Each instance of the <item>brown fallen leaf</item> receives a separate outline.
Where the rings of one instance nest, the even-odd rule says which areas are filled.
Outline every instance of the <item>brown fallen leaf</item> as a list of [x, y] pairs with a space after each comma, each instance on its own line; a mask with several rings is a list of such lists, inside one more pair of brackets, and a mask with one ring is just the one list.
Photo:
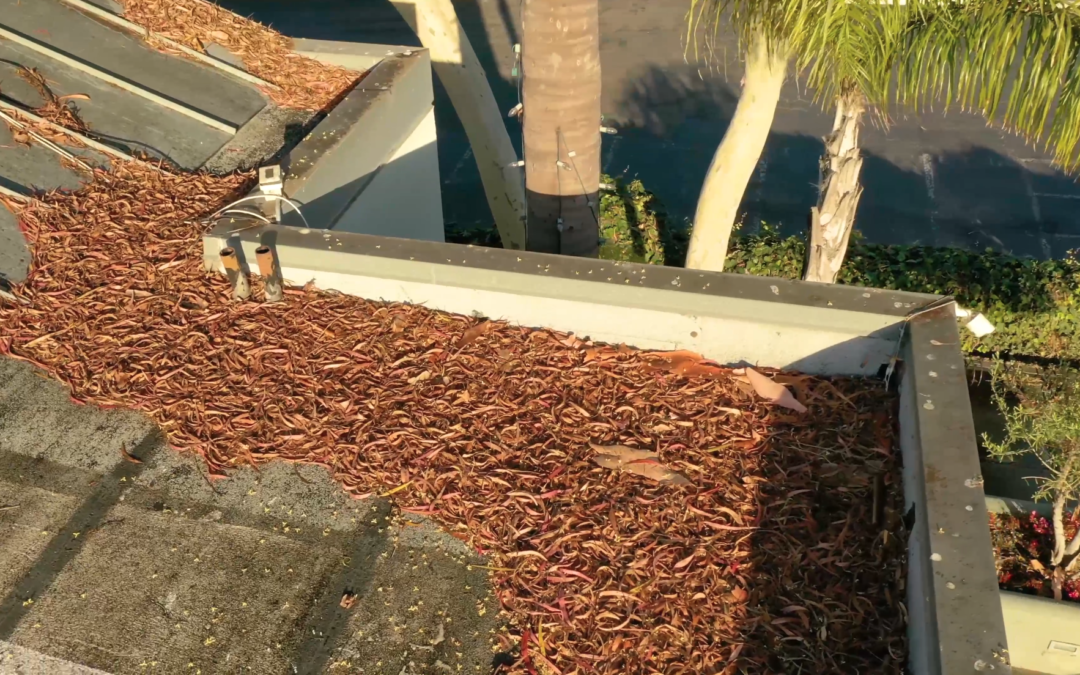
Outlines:
[[668, 352], [655, 352], [645, 355], [650, 367], [656, 370], [663, 370], [687, 377], [718, 377], [724, 372], [717, 363], [704, 358], [701, 354], [686, 350], [677, 350]]
[[403, 317], [399, 316], [395, 316], [391, 322], [391, 327], [392, 331], [396, 333], [400, 333], [404, 331], [406, 326], [406, 321]]
[[746, 590], [739, 586], [734, 586], [731, 591], [731, 595], [734, 597], [737, 602], [744, 602], [749, 598], [749, 594]]
[[571, 334], [564, 339], [559, 341], [559, 343], [565, 346], [576, 349], [591, 343], [582, 340]]
[[778, 405], [803, 413], [807, 412], [807, 408], [795, 398], [793, 394], [784, 386], [748, 367], [745, 371], [745, 375], [757, 394], [763, 398]]
[[455, 346], [459, 348], [463, 347], [474, 342], [493, 328], [493, 323], [489, 321], [485, 321], [466, 330]]
[[644, 358], [657, 368], [672, 369], [683, 363], [689, 362], [694, 363], [705, 361], [705, 358], [700, 354], [686, 350], [676, 350], [665, 352], [652, 352], [644, 355]]
[[693, 560], [696, 554], [691, 554], [691, 555], [679, 561], [674, 564], [673, 569], [680, 569], [684, 568], [690, 564]]
[[1031, 567], [1035, 570], [1041, 573], [1045, 573], [1045, 567], [1040, 561], [1036, 559], [1032, 559], [1030, 562]]
[[142, 464], [143, 461], [129, 453], [126, 449], [125, 444], [122, 443], [120, 449], [121, 454], [124, 459], [132, 463], [137, 464]]
[[659, 456], [653, 452], [620, 445], [602, 446], [590, 443], [590, 447], [598, 454], [593, 457], [595, 463], [602, 467], [618, 471], [630, 472], [664, 484], [673, 485], [688, 485], [692, 482], [682, 474], [668, 467], [659, 461]]
[[685, 361], [678, 364], [672, 371], [685, 377], [706, 377], [715, 378], [723, 375], [723, 370], [716, 366], [705, 363], [697, 363]]
[[343, 594], [339, 603], [342, 608], [347, 609], [351, 609], [354, 605], [357, 598], [356, 594], [350, 591], [346, 590]]
[[609, 347], [594, 347], [585, 350], [585, 356], [583, 362], [588, 363], [595, 360], [607, 361], [616, 359], [619, 355], [625, 353], [620, 350], [613, 349]]

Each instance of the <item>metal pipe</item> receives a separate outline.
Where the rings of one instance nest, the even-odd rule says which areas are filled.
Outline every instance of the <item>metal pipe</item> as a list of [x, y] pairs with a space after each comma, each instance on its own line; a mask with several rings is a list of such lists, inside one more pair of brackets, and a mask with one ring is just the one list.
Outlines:
[[220, 252], [220, 256], [228, 278], [232, 287], [232, 296], [234, 300], [245, 300], [249, 298], [251, 294], [250, 284], [246, 275], [242, 270], [239, 259], [235, 250], [231, 247], [225, 247]]
[[260, 273], [264, 281], [265, 297], [266, 302], [280, 302], [283, 298], [283, 284], [279, 266], [271, 248], [265, 245], [256, 248], [256, 256]]

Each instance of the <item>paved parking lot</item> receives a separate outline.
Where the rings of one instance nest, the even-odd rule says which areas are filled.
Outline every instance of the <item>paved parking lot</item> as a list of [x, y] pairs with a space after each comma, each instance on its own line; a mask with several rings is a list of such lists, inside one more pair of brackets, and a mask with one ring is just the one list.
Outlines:
[[[988, 127], [980, 117], [956, 112], [915, 115], [898, 113], [888, 132], [869, 126], [865, 132], [864, 195], [859, 214], [859, 228], [871, 242], [916, 243], [998, 249], [1031, 257], [1061, 256], [1080, 245], [1080, 185], [1050, 166], [1047, 156], [1017, 138]], [[621, 129], [617, 136], [604, 136], [603, 170], [640, 178], [661, 198], [676, 221], [691, 217], [705, 171], [735, 106], [740, 75], [732, 39], [720, 40], [716, 55], [728, 57], [713, 68], [684, 56], [686, 0], [600, 0], [604, 110], [608, 122]], [[763, 220], [794, 232], [804, 228], [810, 206], [816, 201], [817, 163], [831, 120], [793, 80], [785, 90], [768, 146], [744, 200], [748, 228]], [[217, 0], [221, 5], [271, 24], [292, 36], [417, 45], [417, 41], [390, 3], [383, 0]], [[468, 37], [481, 58], [501, 107], [508, 111], [518, 100], [511, 74], [514, 42], [519, 42], [518, 3], [511, 0], [462, 0], [454, 2]], [[449, 222], [470, 226], [490, 222], [471, 151], [445, 94], [437, 92], [436, 105], [445, 215]], [[516, 122], [510, 122], [511, 137], [519, 135]]]

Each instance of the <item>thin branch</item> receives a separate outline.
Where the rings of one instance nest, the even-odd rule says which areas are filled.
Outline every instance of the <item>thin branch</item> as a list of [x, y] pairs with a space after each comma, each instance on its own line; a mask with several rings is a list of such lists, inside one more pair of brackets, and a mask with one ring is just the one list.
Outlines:
[[1063, 516], [1065, 503], [1065, 493], [1059, 492], [1055, 497], [1053, 505], [1053, 525], [1055, 542], [1052, 560], [1052, 565], [1056, 567], [1061, 563], [1065, 555], [1066, 544], [1065, 537]]

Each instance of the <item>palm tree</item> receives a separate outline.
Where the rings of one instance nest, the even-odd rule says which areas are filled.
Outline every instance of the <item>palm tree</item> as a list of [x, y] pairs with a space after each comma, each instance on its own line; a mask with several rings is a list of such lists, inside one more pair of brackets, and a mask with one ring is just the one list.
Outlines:
[[862, 163], [858, 143], [859, 128], [868, 107], [874, 103], [884, 110], [906, 9], [895, 5], [882, 5], [870, 0], [692, 0], [690, 34], [692, 38], [700, 26], [716, 30], [725, 17], [738, 32], [745, 62], [743, 88], [734, 117], [709, 168], [698, 203], [686, 266], [721, 271], [743, 193], [764, 148], [789, 62], [794, 60], [797, 72], [806, 72], [819, 101], [837, 103], [833, 132], [826, 139], [826, 152], [821, 162], [822, 174], [819, 204], [811, 214], [813, 224], [807, 276], [822, 277], [838, 254], [842, 262], [861, 190], [859, 175]]
[[517, 156], [484, 71], [461, 25], [450, 0], [399, 0], [395, 6], [426, 48], [430, 49], [433, 69], [443, 85], [465, 130], [481, 177], [488, 203], [504, 248], [511, 249], [524, 249], [526, 245], [525, 226], [526, 208], [524, 192], [517, 163]]
[[[956, 102], [1033, 139], [1041, 137], [1053, 110], [1053, 120], [1046, 139], [1062, 165], [1073, 168], [1080, 134], [1080, 72], [1076, 5], [1042, 0], [909, 0], [903, 5], [867, 0], [692, 0], [690, 31], [704, 24], [715, 29], [726, 16], [738, 31], [747, 63], [744, 90], [731, 126], [722, 141], [702, 190], [686, 265], [721, 271], [739, 203], [769, 131], [760, 124], [739, 127], [741, 111], [748, 120], [771, 120], [779, 97], [778, 72], [784, 72], [789, 54], [799, 72], [805, 72], [819, 102], [836, 105], [833, 131], [825, 140], [819, 203], [811, 212], [811, 231], [805, 279], [834, 283], [845, 254], [861, 192], [859, 130], [867, 110], [874, 110], [884, 122], [894, 81], [901, 101], [918, 107], [931, 101]], [[759, 67], [762, 43], [769, 46], [769, 69]], [[1008, 89], [1008, 103], [1003, 113], [1000, 102]], [[1008, 88], [1012, 72], [1019, 73]]]
[[597, 256], [599, 242], [598, 195], [600, 168], [600, 132], [601, 116], [598, 0], [524, 0], [522, 50], [524, 157], [526, 172], [527, 225], [528, 249], [538, 251], [583, 256]]
[[834, 102], [835, 113], [832, 131], [824, 140], [824, 153], [820, 161], [819, 201], [810, 213], [810, 235], [804, 279], [835, 284], [847, 250], [863, 188], [860, 180], [862, 161], [858, 132], [871, 106], [881, 123], [887, 123], [887, 109], [896, 64], [903, 56], [904, 39], [909, 28], [909, 9], [896, 3], [882, 4], [861, 0], [831, 6], [822, 21], [809, 27], [807, 33], [799, 38], [799, 67], [808, 69], [808, 81], [820, 103]]

